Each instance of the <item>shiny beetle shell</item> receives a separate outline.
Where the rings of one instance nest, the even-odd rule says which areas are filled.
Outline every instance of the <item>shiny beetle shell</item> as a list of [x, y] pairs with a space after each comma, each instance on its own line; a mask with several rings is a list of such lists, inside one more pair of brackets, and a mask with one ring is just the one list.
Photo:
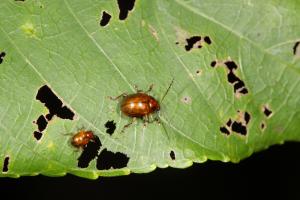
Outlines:
[[95, 137], [93, 132], [92, 131], [88, 131], [80, 130], [79, 132], [75, 134], [72, 138], [71, 143], [74, 147], [80, 148], [84, 148], [89, 142], [94, 141]]
[[155, 99], [151, 96], [145, 93], [136, 93], [124, 97], [122, 101], [121, 102], [121, 111], [126, 115], [130, 117], [133, 117], [142, 118], [155, 112], [160, 110], [160, 106], [157, 100]]

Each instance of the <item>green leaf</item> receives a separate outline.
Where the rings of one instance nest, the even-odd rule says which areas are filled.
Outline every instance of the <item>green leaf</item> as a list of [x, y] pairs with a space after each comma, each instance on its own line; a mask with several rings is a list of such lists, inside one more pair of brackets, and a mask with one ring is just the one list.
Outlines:
[[[186, 168], [195, 162], [202, 163], [208, 159], [215, 160], [237, 162], [255, 152], [285, 141], [300, 141], [300, 66], [299, 51], [295, 44], [300, 38], [300, 4], [295, 0], [242, 1], [238, 0], [225, 1], [215, 0], [165, 0], [137, 1], [125, 20], [119, 20], [119, 9], [117, 1], [91, 0], [82, 1], [78, 0], [29, 0], [21, 1], [1, 0], [0, 5], [0, 51], [3, 59], [0, 70], [0, 166], [4, 166], [0, 176], [15, 177], [40, 174], [51, 176], [61, 176], [67, 173], [94, 179], [100, 176], [113, 176], [149, 172], [158, 167], [167, 167]], [[130, 122], [131, 118], [122, 114], [118, 102], [110, 100], [108, 96], [118, 96], [124, 92], [135, 93], [134, 84], [145, 91], [151, 84], [155, 84], [150, 94], [160, 102], [161, 109], [158, 114], [160, 123], [155, 122], [144, 125], [143, 120], [138, 119], [122, 133], [123, 126]], [[77, 149], [71, 145], [71, 135], [81, 130], [92, 130], [102, 143], [99, 152], [110, 151], [112, 158], [105, 160], [95, 159], [88, 163], [88, 167], [78, 167], [78, 159], [82, 153], [82, 149]], [[38, 131], [37, 120], [41, 115], [47, 115], [50, 111], [42, 102], [36, 99], [39, 90], [44, 85], [48, 86], [69, 110], [75, 114], [74, 119], [63, 119], [56, 114], [49, 121], [39, 140], [34, 137], [34, 131]], [[119, 152], [130, 161], [121, 168], [98, 170], [99, 166], [111, 162]], [[107, 133], [106, 122], [114, 120], [117, 127], [112, 136]], [[103, 10], [112, 17], [106, 26], [99, 26]], [[187, 48], [187, 39], [195, 36], [201, 36], [201, 40]], [[174, 82], [162, 102], [161, 100], [173, 78]], [[237, 69], [227, 68], [235, 64]], [[118, 157], [117, 164], [122, 161]], [[232, 83], [227, 79], [232, 77]]]

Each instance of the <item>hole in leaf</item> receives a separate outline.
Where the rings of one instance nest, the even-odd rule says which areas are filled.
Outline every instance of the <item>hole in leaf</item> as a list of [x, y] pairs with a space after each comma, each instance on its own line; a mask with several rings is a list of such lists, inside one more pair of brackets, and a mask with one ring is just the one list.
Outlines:
[[240, 80], [234, 84], [234, 92], [235, 92], [240, 89], [244, 87], [245, 85], [243, 81]]
[[35, 131], [34, 130], [33, 135], [36, 140], [40, 140], [42, 137], [43, 133], [41, 132]]
[[111, 15], [108, 13], [104, 11], [102, 13], [102, 17], [100, 21], [100, 26], [106, 26], [109, 22], [111, 18]]
[[187, 96], [183, 96], [185, 97], [182, 97], [181, 101], [186, 104], [191, 104], [191, 100], [192, 101], [191, 97]]
[[54, 114], [47, 113], [49, 114], [45, 114], [47, 115], [45, 116], [48, 121], [50, 121], [52, 119], [53, 115]]
[[176, 159], [175, 152], [173, 150], [170, 152], [170, 156], [172, 160], [175, 160]]
[[[233, 84], [235, 96], [238, 98], [242, 95], [239, 94], [247, 94], [248, 92], [248, 91], [246, 87], [244, 82], [234, 73], [237, 68], [238, 68], [237, 64], [233, 61], [230, 60], [225, 62], [224, 63], [228, 70], [229, 71], [227, 75], [227, 79], [230, 84]], [[217, 63], [216, 61], [212, 61], [211, 64], [212, 67], [215, 67]]]
[[9, 157], [7, 155], [4, 160], [2, 171], [3, 172], [7, 172], [8, 170], [9, 161]]
[[180, 44], [178, 43], [180, 42], [175, 42], [176, 45]]
[[43, 116], [45, 115], [40, 115], [36, 122], [37, 126], [38, 126], [38, 130], [41, 132], [46, 129], [48, 123], [45, 117]]
[[232, 131], [233, 131], [242, 135], [246, 135], [247, 133], [247, 131], [246, 126], [245, 126], [241, 124], [243, 123], [239, 122], [234, 121], [232, 125]]
[[73, 120], [74, 116], [74, 113], [66, 106], [65, 106], [61, 107], [61, 108], [57, 110], [56, 116], [62, 119], [66, 119]]
[[100, 140], [99, 137], [95, 136], [94, 140], [89, 142], [83, 149], [83, 150], [79, 158], [78, 159], [78, 167], [83, 168], [84, 168], [88, 167], [89, 163], [94, 159], [95, 159], [97, 155], [99, 150], [102, 145]]
[[264, 130], [266, 126], [264, 122], [262, 122], [260, 126], [262, 130]]
[[97, 160], [97, 166], [96, 166], [98, 170], [111, 169], [111, 168], [116, 169], [122, 168], [126, 167], [129, 160], [129, 158], [124, 154], [120, 152], [114, 153], [110, 151], [108, 151], [105, 147], [100, 153]]
[[185, 46], [186, 51], [190, 51], [194, 46], [194, 44], [195, 44], [201, 40], [201, 36], [193, 36], [191, 37], [186, 39], [187, 44]]
[[244, 119], [246, 123], [247, 124], [248, 124], [251, 118], [250, 114], [247, 112], [245, 112], [244, 115]]
[[111, 121], [107, 121], [105, 124], [106, 129], [107, 127], [106, 133], [110, 134], [111, 136], [113, 134], [116, 128], [116, 124], [113, 120]]
[[38, 91], [36, 98], [38, 100], [45, 104], [46, 107], [48, 108], [50, 116], [51, 115], [56, 115], [61, 118], [64, 119], [65, 119], [73, 120], [75, 114], [70, 109], [65, 106], [62, 107], [62, 102], [53, 92], [47, 85], [43, 85]]
[[201, 69], [197, 69], [199, 70], [196, 70], [196, 76], [200, 76], [202, 74], [202, 70]]
[[3, 61], [4, 56], [5, 58], [6, 53], [5, 52], [1, 52], [0, 55], [0, 65]]
[[229, 128], [230, 127], [232, 123], [232, 121], [233, 120], [229, 119], [226, 124]]
[[212, 61], [210, 65], [211, 67], [215, 67], [217, 63], [216, 61]]
[[231, 72], [233, 69], [237, 69], [238, 67], [234, 61], [227, 61], [224, 63]]
[[135, 0], [118, 0], [117, 3], [118, 1], [119, 11], [120, 9], [119, 18], [121, 20], [125, 20], [127, 18], [128, 14], [128, 12], [132, 10], [134, 6]]
[[270, 117], [272, 113], [272, 111], [266, 106], [264, 106], [263, 111], [266, 117]]
[[249, 91], [245, 88], [244, 88], [240, 90], [239, 89], [239, 93], [243, 94], [247, 94], [248, 92]]
[[229, 71], [229, 72], [227, 76], [228, 82], [232, 84], [236, 82], [241, 81], [233, 72], [234, 71]]
[[295, 56], [297, 54], [299, 50], [298, 51], [298, 47], [300, 43], [300, 41], [297, 41], [294, 46], [293, 48], [293, 52]]
[[205, 42], [210, 45], [212, 43], [210, 37], [209, 36], [205, 36], [204, 38], [204, 42]]
[[220, 131], [225, 134], [228, 135], [230, 134], [230, 131], [225, 127], [220, 127]]

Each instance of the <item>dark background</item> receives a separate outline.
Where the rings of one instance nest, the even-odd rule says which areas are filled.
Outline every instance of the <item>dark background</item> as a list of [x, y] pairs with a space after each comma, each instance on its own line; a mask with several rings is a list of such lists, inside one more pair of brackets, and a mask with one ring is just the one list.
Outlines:
[[273, 146], [267, 150], [255, 154], [237, 164], [209, 161], [203, 164], [196, 164], [186, 169], [176, 169], [172, 168], [162, 169], [157, 169], [153, 172], [146, 174], [132, 174], [128, 176], [100, 178], [96, 180], [90, 180], [68, 175], [64, 177], [56, 178], [52, 178], [43, 176], [27, 177], [23, 177], [18, 179], [4, 178], [0, 178], [0, 199], [13, 199], [14, 196], [23, 199], [79, 199], [162, 199], [162, 194], [165, 195], [164, 199], [241, 199], [300, 199], [300, 143], [285, 143], [287, 144]]

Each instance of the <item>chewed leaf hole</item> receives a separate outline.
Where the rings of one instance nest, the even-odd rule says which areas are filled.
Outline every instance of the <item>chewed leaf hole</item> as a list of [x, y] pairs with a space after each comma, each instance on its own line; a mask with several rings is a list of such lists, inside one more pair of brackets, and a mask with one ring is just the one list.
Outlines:
[[0, 55], [0, 65], [2, 63], [6, 54], [5, 52], [1, 52]]
[[114, 132], [116, 128], [116, 124], [112, 119], [111, 121], [107, 121], [105, 124], [106, 129], [107, 127], [106, 133], [109, 133], [107, 134], [112, 135]]
[[216, 61], [212, 61], [210, 65], [211, 67], [215, 67], [217, 63]]
[[242, 81], [232, 72], [234, 71], [229, 71], [228, 76], [227, 74], [227, 79], [229, 83], [233, 84], [237, 82]]
[[186, 104], [191, 104], [192, 100], [190, 96], [185, 96], [181, 98], [181, 101]]
[[212, 42], [209, 36], [205, 36], [204, 38], [204, 42], [205, 42], [210, 45]]
[[247, 133], [247, 126], [251, 119], [251, 116], [249, 112], [245, 111], [246, 112], [242, 112], [239, 110], [236, 112], [238, 113], [235, 120], [232, 120], [230, 117], [227, 121], [225, 126], [221, 126], [220, 128], [220, 132], [224, 134], [229, 135], [233, 132], [243, 135], [246, 135]]
[[3, 165], [2, 172], [7, 172], [8, 171], [9, 159], [10, 159], [9, 156], [6, 156], [4, 160]]
[[196, 70], [196, 75], [199, 76], [202, 74], [202, 70], [201, 69], [197, 69], [199, 70]]
[[232, 121], [233, 120], [229, 119], [226, 124], [229, 128], [230, 127], [232, 123]]
[[266, 104], [263, 108], [263, 112], [265, 116], [269, 118], [270, 117], [271, 117], [273, 112], [271, 110]]
[[242, 135], [246, 135], [247, 133], [247, 131], [246, 126], [245, 126], [240, 122], [234, 121], [232, 125], [232, 131], [233, 131]]
[[264, 131], [266, 127], [266, 126], [265, 122], [261, 122], [260, 127], [262, 131]]
[[43, 133], [38, 131], [34, 131], [33, 134], [33, 135], [36, 140], [40, 140], [42, 138], [43, 134]]
[[44, 115], [40, 115], [36, 122], [35, 123], [37, 124], [39, 132], [40, 131], [41, 132], [46, 129], [48, 123]]
[[299, 47], [300, 41], [297, 41], [294, 46], [293, 49], [293, 54], [295, 55], [299, 55], [300, 57], [300, 51]]
[[228, 69], [228, 70], [233, 71], [231, 70], [236, 70], [238, 68], [237, 64], [233, 61], [227, 61], [223, 64], [225, 64]]
[[177, 159], [176, 158], [175, 153], [173, 150], [170, 152], [170, 158], [173, 160]]
[[[190, 51], [194, 46], [196, 46], [195, 44], [201, 41], [201, 36], [193, 36], [191, 37], [186, 39], [187, 44], [185, 45], [185, 49], [186, 51]], [[199, 45], [201, 46], [200, 49], [202, 46], [200, 44], [197, 46], [199, 49]]]
[[220, 131], [225, 134], [228, 135], [230, 134], [230, 132], [227, 128], [223, 126], [224, 127], [220, 127]]
[[[53, 117], [50, 115], [55, 115], [60, 118], [65, 119], [73, 120], [75, 115], [75, 113], [66, 106], [65, 105], [64, 107], [62, 102], [47, 85], [43, 85], [38, 91], [37, 96], [36, 94], [36, 99], [43, 103], [48, 108], [50, 116]], [[49, 115], [47, 115], [47, 120], [49, 117]]]
[[118, 1], [119, 11], [120, 9], [119, 18], [121, 20], [125, 20], [127, 18], [128, 14], [128, 12], [132, 10], [134, 8], [135, 0], [118, 0], [117, 3]]
[[88, 167], [89, 163], [94, 159], [95, 159], [101, 146], [102, 146], [100, 139], [95, 134], [95, 137], [93, 141], [91, 141], [84, 147], [82, 152], [79, 158], [78, 159], [78, 167], [83, 168], [84, 168]]
[[102, 13], [102, 17], [100, 21], [100, 26], [106, 26], [109, 22], [111, 18], [111, 15], [108, 13], [104, 11]]
[[218, 61], [212, 61], [210, 65], [212, 66], [210, 67], [222, 66], [226, 65], [225, 66], [228, 72], [227, 76], [227, 80], [233, 87], [235, 97], [240, 98], [241, 95], [244, 95], [248, 93], [248, 89], [247, 89], [245, 84], [236, 74], [236, 70], [238, 69], [238, 65], [233, 61], [231, 60], [227, 60], [222, 62], [221, 61], [217, 62]]
[[96, 166], [98, 170], [102, 170], [109, 169], [114, 168], [112, 169], [117, 169], [126, 167], [129, 160], [129, 156], [128, 158], [127, 155], [120, 152], [115, 153], [110, 151], [108, 151], [105, 147], [100, 153], [97, 160], [97, 166]]
[[251, 115], [247, 112], [245, 112], [244, 115], [244, 119], [246, 123], [247, 124], [248, 124], [251, 118]]

